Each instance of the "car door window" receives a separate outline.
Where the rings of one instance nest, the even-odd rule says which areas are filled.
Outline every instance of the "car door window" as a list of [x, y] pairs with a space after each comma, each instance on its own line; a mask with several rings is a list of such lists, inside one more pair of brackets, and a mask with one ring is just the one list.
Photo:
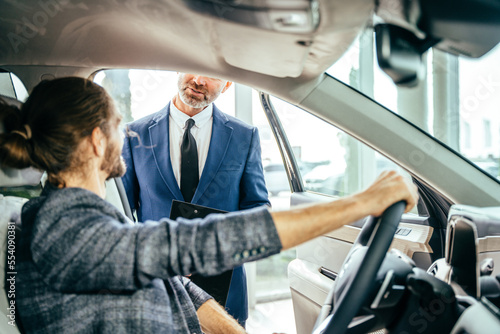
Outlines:
[[[161, 110], [172, 98], [177, 92], [177, 73], [169, 71], [124, 69], [98, 71], [94, 77], [94, 81], [103, 86], [113, 98], [123, 118], [123, 123], [130, 122]], [[265, 179], [273, 209], [281, 210], [290, 207], [290, 188], [276, 142], [258, 100], [258, 92], [246, 86], [235, 83], [215, 101], [216, 106], [225, 113], [239, 118], [256, 126], [259, 130]], [[251, 307], [259, 302], [287, 298], [291, 295], [288, 287], [287, 266], [290, 261], [295, 258], [295, 248], [270, 257], [246, 265], [249, 287], [249, 301]], [[241, 109], [242, 104], [249, 111], [250, 115], [245, 115]]]
[[27, 99], [28, 93], [24, 85], [20, 79], [13, 73], [9, 72], [0, 72], [0, 95], [1, 95], [23, 102]]
[[[103, 86], [113, 98], [119, 111], [122, 115], [124, 124], [138, 119], [161, 110], [172, 98], [177, 92], [177, 72], [156, 70], [117, 69], [113, 70], [105, 70], [97, 72], [94, 77], [94, 81]], [[224, 113], [241, 118], [257, 127], [259, 130], [265, 179], [273, 209], [287, 209], [289, 205], [290, 187], [279, 151], [268, 122], [261, 108], [257, 91], [243, 85], [235, 83], [214, 102]], [[249, 111], [251, 115], [241, 115], [241, 111], [236, 108], [239, 101], [235, 90], [240, 88], [248, 91], [250, 95], [248, 98], [250, 106]]]
[[[116, 70], [105, 70], [97, 72], [94, 78], [95, 82], [103, 86], [113, 98], [119, 110], [123, 117], [123, 122], [130, 122], [136, 120], [160, 110], [170, 101], [177, 91], [177, 72], [156, 70], [118, 69]], [[234, 88], [232, 85], [228, 90], [217, 99], [216, 103], [218, 107], [226, 113], [233, 116], [235, 115], [234, 99]]]
[[286, 133], [300, 170], [304, 187], [308, 191], [331, 196], [343, 196], [353, 194], [368, 187], [383, 170], [397, 170], [410, 179], [410, 175], [393, 162], [346, 133], [325, 121], [297, 107], [276, 98], [270, 98]]

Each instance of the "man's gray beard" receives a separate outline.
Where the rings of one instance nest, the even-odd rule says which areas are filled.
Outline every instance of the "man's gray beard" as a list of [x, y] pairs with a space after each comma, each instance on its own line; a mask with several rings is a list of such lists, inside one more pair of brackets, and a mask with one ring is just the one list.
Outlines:
[[185, 93], [187, 87], [182, 90], [179, 91], [179, 95], [183, 103], [193, 108], [204, 108], [209, 105], [212, 101], [204, 100], [200, 101], [190, 97]]

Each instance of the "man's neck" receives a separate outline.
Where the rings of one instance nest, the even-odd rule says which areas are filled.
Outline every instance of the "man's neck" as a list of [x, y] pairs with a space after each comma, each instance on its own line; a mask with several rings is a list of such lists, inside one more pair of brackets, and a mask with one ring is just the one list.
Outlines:
[[179, 94], [177, 94], [172, 100], [172, 101], [177, 109], [190, 117], [192, 117], [204, 110], [207, 107], [199, 108], [195, 108], [188, 105], [183, 102], [179, 96]]
[[80, 188], [88, 190], [95, 193], [102, 198], [105, 198], [106, 194], [106, 190], [105, 183], [106, 178], [103, 172], [97, 169], [93, 169], [87, 173], [68, 173], [61, 176], [65, 183], [65, 188]]

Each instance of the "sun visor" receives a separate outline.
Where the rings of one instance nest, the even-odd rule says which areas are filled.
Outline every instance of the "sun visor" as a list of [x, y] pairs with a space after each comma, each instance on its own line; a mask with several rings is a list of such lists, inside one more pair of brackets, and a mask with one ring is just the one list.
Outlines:
[[262, 29], [288, 33], [310, 33], [316, 30], [320, 22], [319, 6], [317, 0], [296, 0], [292, 1], [274, 0], [249, 0], [231, 1], [209, 0], [183, 0], [187, 7], [202, 14], [237, 23]]

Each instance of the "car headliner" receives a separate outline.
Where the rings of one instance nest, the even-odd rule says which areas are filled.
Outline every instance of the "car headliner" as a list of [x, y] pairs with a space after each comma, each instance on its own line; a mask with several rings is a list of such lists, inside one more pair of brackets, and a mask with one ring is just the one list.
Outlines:
[[[0, 3], [0, 29], [3, 33], [0, 42], [0, 66], [14, 72], [18, 65], [72, 67], [80, 67], [95, 70], [105, 68], [141, 68], [164, 69], [197, 72], [245, 83], [269, 81], [269, 77], [295, 79], [300, 82], [309, 81], [320, 75], [345, 52], [357, 35], [370, 19], [374, 9], [374, 1], [359, 0], [320, 1], [321, 19], [317, 30], [309, 33], [284, 33], [251, 27], [193, 12], [180, 0], [159, 2], [150, 0], [121, 1], [85, 0], [32, 0], [23, 2], [5, 1]], [[258, 78], [262, 75], [268, 76], [265, 81]], [[274, 83], [268, 87], [277, 87]]]

